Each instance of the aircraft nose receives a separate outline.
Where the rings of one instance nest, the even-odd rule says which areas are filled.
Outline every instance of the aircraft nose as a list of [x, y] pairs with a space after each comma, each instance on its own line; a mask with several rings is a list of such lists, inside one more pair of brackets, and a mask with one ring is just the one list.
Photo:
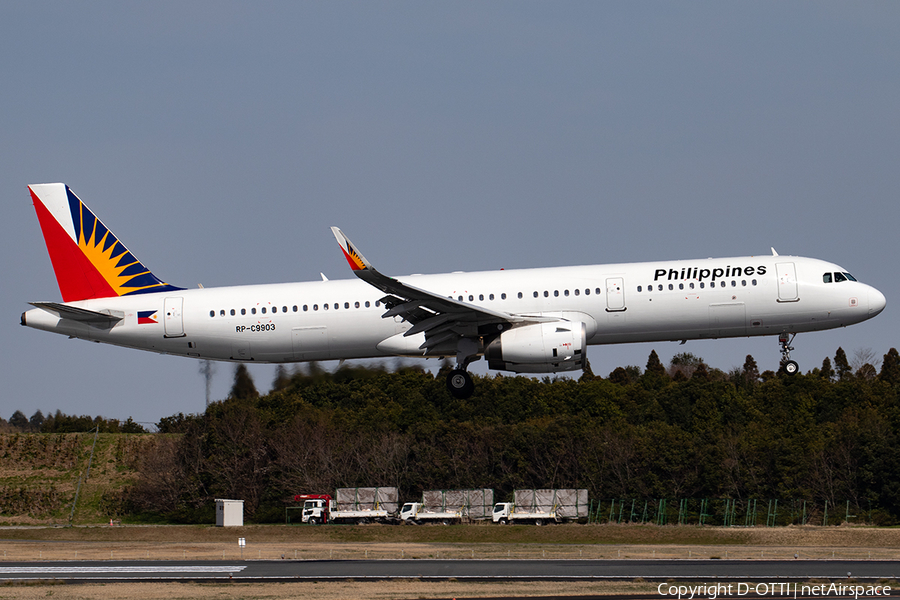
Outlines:
[[868, 293], [869, 312], [870, 316], [875, 316], [881, 312], [882, 312], [886, 305], [886, 301], [885, 297], [881, 292], [874, 288], [870, 287]]

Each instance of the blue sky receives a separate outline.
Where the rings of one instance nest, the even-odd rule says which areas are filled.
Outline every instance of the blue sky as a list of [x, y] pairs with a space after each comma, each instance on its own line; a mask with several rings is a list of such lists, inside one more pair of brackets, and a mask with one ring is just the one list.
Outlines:
[[[97, 345], [20, 327], [17, 320], [29, 301], [61, 298], [25, 185], [64, 180], [153, 272], [174, 285], [210, 286], [351, 277], [328, 226], [339, 225], [381, 270], [394, 274], [766, 254], [770, 250], [834, 261], [886, 294], [889, 307], [877, 319], [848, 329], [797, 336], [794, 358], [808, 371], [841, 346], [850, 354], [871, 348], [879, 357], [898, 342], [895, 312], [900, 139], [900, 5], [895, 3], [403, 2], [223, 2], [85, 3], [32, 2], [4, 5], [0, 22], [0, 191], [7, 216], [3, 252], [1, 417], [43, 410], [152, 422], [173, 413], [202, 411], [205, 388], [195, 361]], [[779, 355], [775, 338], [593, 347], [589, 358], [598, 375], [624, 364], [643, 364], [654, 347], [664, 361], [686, 350], [727, 371], [752, 353], [762, 368], [776, 368]], [[213, 398], [227, 395], [233, 366], [220, 363], [214, 380]], [[262, 390], [269, 388], [274, 368], [255, 365], [251, 371]]]

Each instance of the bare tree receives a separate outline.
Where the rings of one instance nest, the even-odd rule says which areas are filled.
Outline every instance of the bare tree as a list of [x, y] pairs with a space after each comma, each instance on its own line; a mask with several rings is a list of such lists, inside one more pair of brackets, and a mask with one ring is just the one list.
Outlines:
[[[869, 375], [872, 371], [877, 372], [880, 364], [880, 360], [878, 360], [876, 352], [871, 348], [858, 348], [854, 350], [851, 366], [854, 372], [858, 374]], [[867, 365], [872, 368], [862, 369]], [[868, 376], [865, 378], [873, 378]]]

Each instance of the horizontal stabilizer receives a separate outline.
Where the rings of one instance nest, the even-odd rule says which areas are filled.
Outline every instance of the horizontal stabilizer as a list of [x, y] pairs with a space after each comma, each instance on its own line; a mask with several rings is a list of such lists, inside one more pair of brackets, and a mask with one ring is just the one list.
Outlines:
[[67, 319], [82, 322], [95, 326], [107, 328], [124, 319], [124, 314], [120, 311], [107, 311], [99, 312], [53, 302], [31, 302], [30, 304], [57, 316], [62, 319]]

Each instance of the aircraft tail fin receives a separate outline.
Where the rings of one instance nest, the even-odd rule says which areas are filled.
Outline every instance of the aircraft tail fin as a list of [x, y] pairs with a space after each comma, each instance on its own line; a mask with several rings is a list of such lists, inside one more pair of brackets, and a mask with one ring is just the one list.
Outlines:
[[64, 302], [146, 293], [181, 290], [164, 282], [151, 273], [64, 183], [30, 185], [29, 189]]

